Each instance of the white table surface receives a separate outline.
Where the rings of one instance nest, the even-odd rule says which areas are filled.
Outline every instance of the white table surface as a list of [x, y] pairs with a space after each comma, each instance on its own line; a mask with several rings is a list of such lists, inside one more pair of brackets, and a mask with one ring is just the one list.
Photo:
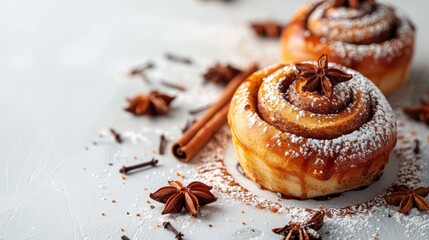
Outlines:
[[[187, 117], [188, 110], [214, 101], [221, 89], [211, 85], [201, 86], [201, 74], [207, 66], [219, 61], [244, 66], [254, 60], [258, 60], [264, 64], [279, 61], [279, 42], [256, 39], [248, 27], [249, 21], [271, 19], [287, 22], [294, 11], [303, 1], [261, 0], [240, 0], [230, 4], [192, 0], [102, 0], [76, 0], [72, 1], [44, 0], [0, 1], [0, 239], [118, 239], [122, 234], [139, 239], [173, 239], [172, 234], [153, 226], [162, 205], [156, 204], [158, 210], [139, 220], [126, 216], [125, 212], [147, 212], [148, 192], [156, 190], [168, 178], [174, 178], [174, 170], [181, 169], [192, 176], [192, 165], [179, 164], [170, 154], [159, 156], [162, 165], [155, 172], [136, 174], [123, 181], [117, 171], [122, 164], [130, 164], [134, 161], [125, 157], [135, 154], [146, 160], [152, 156], [152, 150], [158, 147], [158, 134], [164, 131], [171, 140], [178, 137]], [[125, 74], [129, 68], [148, 59], [154, 60], [158, 66], [149, 76], [155, 81], [163, 78], [189, 86], [185, 95], [167, 88], [162, 89], [178, 96], [169, 117], [152, 120], [145, 118], [135, 118], [121, 110], [126, 105], [125, 98], [160, 85], [144, 86], [140, 81], [127, 78]], [[240, 217], [227, 211], [214, 212], [200, 220], [188, 218], [197, 224], [193, 228], [183, 223], [178, 227], [185, 232], [186, 239], [246, 239], [233, 234], [243, 228]], [[428, 17], [429, 1], [390, 1], [410, 15], [418, 29], [413, 71], [428, 73], [429, 39]], [[253, 213], [248, 218], [259, 218], [249, 225], [262, 230], [255, 239], [281, 239], [270, 233], [270, 229], [285, 221], [285, 217], [244, 208]], [[109, 139], [99, 139], [98, 134], [112, 126], [131, 135], [138, 130], [145, 133], [134, 142], [119, 147]], [[196, 63], [190, 66], [171, 63], [162, 58], [166, 51], [191, 57]], [[218, 217], [219, 226], [215, 232], [197, 223], [207, 222]], [[398, 93], [390, 97], [408, 99], [412, 102], [419, 98], [409, 89], [404, 95]], [[372, 229], [361, 235], [364, 240], [379, 232]], [[397, 235], [387, 232], [385, 236], [405, 236], [400, 227]], [[425, 127], [419, 126], [421, 137], [429, 133]], [[420, 231], [417, 236], [429, 235], [427, 228]], [[120, 226], [126, 229], [124, 233], [119, 231]], [[92, 145], [93, 140], [100, 143], [96, 146]], [[262, 222], [275, 222], [262, 226]], [[118, 200], [116, 204], [111, 203], [112, 199]], [[107, 165], [113, 160], [114, 166]]]

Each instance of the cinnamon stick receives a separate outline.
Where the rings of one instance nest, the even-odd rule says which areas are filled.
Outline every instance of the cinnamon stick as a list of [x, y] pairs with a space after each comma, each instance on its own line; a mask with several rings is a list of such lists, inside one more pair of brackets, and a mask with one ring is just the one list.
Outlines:
[[189, 128], [172, 146], [172, 153], [179, 161], [187, 162], [203, 147], [212, 136], [227, 120], [227, 116], [230, 100], [237, 89], [244, 80], [258, 69], [257, 64], [253, 64], [245, 69], [239, 74], [232, 79], [225, 89], [219, 100], [212, 105], [204, 114], [204, 115]]

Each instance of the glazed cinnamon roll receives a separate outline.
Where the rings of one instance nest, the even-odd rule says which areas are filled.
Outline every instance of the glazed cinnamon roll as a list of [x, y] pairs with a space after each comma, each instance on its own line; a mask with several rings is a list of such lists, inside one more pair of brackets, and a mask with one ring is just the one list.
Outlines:
[[328, 67], [327, 56], [323, 55], [317, 63], [311, 62], [293, 65], [283, 64], [274, 65], [258, 71], [245, 80], [236, 92], [232, 100], [228, 114], [228, 120], [232, 133], [233, 143], [240, 163], [246, 175], [264, 188], [281, 194], [286, 197], [304, 199], [324, 196], [368, 185], [377, 180], [389, 159], [389, 155], [396, 142], [396, 122], [391, 108], [384, 96], [376, 86], [360, 73], [333, 63]]
[[393, 7], [370, 0], [316, 0], [308, 3], [299, 10], [289, 25], [282, 32], [282, 57], [285, 62], [299, 62], [307, 60], [315, 60], [323, 53], [328, 53], [332, 61], [356, 70], [371, 80], [386, 94], [398, 88], [407, 79], [414, 49], [415, 31], [413, 24], [405, 17], [398, 14]]

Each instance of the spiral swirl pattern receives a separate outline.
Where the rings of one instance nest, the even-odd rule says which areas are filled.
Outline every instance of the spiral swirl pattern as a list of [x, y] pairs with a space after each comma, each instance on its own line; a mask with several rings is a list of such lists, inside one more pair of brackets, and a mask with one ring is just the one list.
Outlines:
[[[389, 154], [396, 142], [396, 124], [392, 110], [381, 92], [367, 79], [355, 71], [333, 64], [332, 65], [354, 76], [352, 80], [334, 86], [334, 94], [330, 97], [302, 91], [303, 80], [296, 78], [298, 73], [294, 66], [281, 64], [258, 71], [250, 77], [239, 87], [232, 100], [228, 116], [228, 121], [232, 131], [233, 141], [242, 166], [248, 176], [266, 188], [293, 197], [306, 198], [344, 190], [371, 183], [387, 162]], [[332, 181], [339, 185], [331, 189], [309, 191], [316, 182], [327, 182]], [[355, 181], [360, 176], [354, 176], [351, 172], [372, 173], [359, 181]], [[291, 190], [295, 184], [300, 191]]]
[[298, 10], [292, 20], [283, 31], [281, 40], [282, 44], [282, 58], [284, 62], [300, 62], [310, 60], [316, 60], [321, 54], [326, 53], [330, 56], [330, 60], [358, 71], [375, 83], [385, 94], [389, 93], [400, 87], [408, 78], [415, 42], [415, 28], [409, 18], [389, 5], [364, 1], [359, 8], [346, 7], [342, 6], [336, 7], [333, 0], [311, 0]]
[[364, 44], [379, 43], [390, 39], [394, 34], [396, 26], [396, 21], [394, 9], [386, 5], [382, 5], [363, 3], [360, 8], [333, 7], [331, 1], [325, 1], [318, 6], [309, 16], [307, 24], [308, 29], [319, 37], [323, 37], [331, 41], [339, 41], [354, 44]]

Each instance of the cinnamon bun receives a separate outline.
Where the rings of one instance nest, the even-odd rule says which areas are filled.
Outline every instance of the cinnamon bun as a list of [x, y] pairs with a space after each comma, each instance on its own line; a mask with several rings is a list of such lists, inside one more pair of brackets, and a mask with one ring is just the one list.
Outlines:
[[358, 71], [375, 83], [383, 93], [388, 94], [402, 85], [408, 77], [415, 43], [415, 28], [409, 19], [397, 13], [393, 7], [385, 4], [377, 3], [373, 0], [316, 0], [308, 3], [299, 9], [289, 25], [283, 31], [281, 40], [282, 46], [282, 58], [284, 62], [299, 62], [307, 60], [315, 60], [323, 53], [328, 53], [332, 61]]
[[288, 64], [279, 64], [257, 71], [243, 82], [233, 96], [228, 113], [228, 122], [231, 129], [233, 142], [239, 161], [246, 175], [264, 188], [281, 194], [286, 197], [304, 199], [318, 197], [338, 193], [368, 185], [377, 180], [388, 161], [390, 153], [396, 142], [396, 122], [392, 109], [379, 89], [363, 75], [353, 70], [336, 64], [330, 64], [328, 69], [327, 56], [323, 55], [317, 63], [311, 62], [296, 65]]

